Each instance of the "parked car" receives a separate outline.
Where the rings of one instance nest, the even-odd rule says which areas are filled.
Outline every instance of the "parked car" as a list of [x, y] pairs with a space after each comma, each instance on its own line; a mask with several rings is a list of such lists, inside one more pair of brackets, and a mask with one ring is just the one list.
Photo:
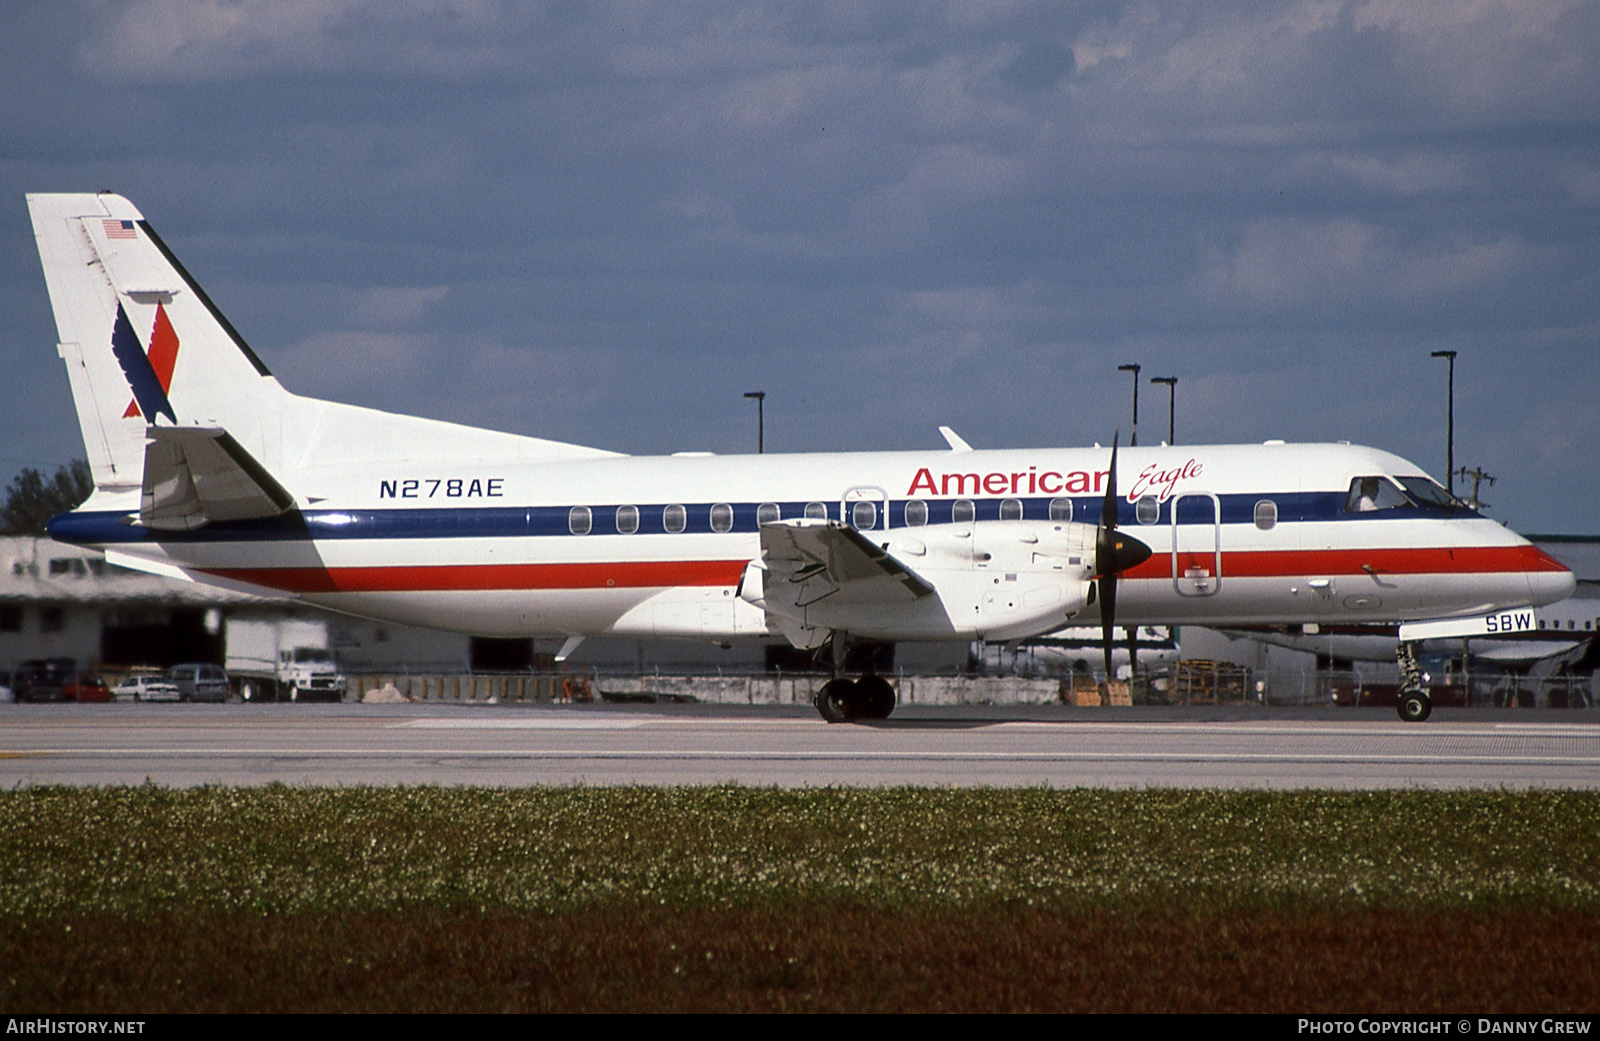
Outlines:
[[128, 676], [111, 689], [118, 700], [130, 698], [137, 701], [180, 701], [180, 693], [177, 685], [160, 673], [142, 673]]
[[230, 692], [228, 676], [221, 666], [209, 663], [185, 663], [173, 667], [167, 676], [179, 691], [179, 701], [227, 701]]
[[76, 674], [76, 663], [70, 658], [27, 659], [14, 670], [12, 685], [15, 701], [59, 701], [65, 698], [63, 688]]
[[96, 675], [79, 674], [72, 677], [62, 688], [64, 699], [79, 702], [110, 702], [112, 698], [111, 692], [102, 678]]

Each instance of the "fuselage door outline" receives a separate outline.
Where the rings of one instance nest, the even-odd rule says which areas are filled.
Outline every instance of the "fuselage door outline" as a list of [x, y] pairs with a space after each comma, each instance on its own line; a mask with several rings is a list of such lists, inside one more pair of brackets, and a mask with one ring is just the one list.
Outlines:
[[861, 485], [848, 488], [841, 497], [839, 517], [841, 521], [860, 531], [886, 530], [889, 526], [889, 500], [887, 492], [882, 487]]
[[1220, 589], [1222, 574], [1221, 523], [1221, 504], [1217, 495], [1207, 492], [1183, 492], [1175, 496], [1171, 503], [1172, 547], [1172, 576], [1175, 592], [1184, 597], [1202, 597], [1215, 595]]

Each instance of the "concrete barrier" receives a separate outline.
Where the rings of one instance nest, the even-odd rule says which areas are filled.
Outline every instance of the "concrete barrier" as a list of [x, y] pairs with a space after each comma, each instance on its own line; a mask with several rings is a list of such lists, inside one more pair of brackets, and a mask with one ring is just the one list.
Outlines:
[[[377, 674], [350, 676], [350, 700], [364, 700], [369, 692], [396, 690], [406, 700], [419, 702], [494, 703], [581, 701], [591, 700], [656, 702], [673, 701], [725, 704], [809, 705], [826, 677], [811, 675], [661, 675], [505, 674]], [[901, 704], [951, 705], [956, 704], [1046, 704], [1062, 702], [1061, 681], [1048, 678], [941, 676], [907, 676], [891, 677]]]

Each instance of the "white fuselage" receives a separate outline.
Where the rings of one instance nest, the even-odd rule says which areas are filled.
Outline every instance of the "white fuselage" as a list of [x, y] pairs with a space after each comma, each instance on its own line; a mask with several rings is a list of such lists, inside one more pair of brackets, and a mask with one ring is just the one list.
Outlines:
[[[756, 594], [740, 586], [748, 564], [762, 557], [758, 521], [822, 514], [849, 523], [938, 590], [937, 602], [909, 610], [860, 610], [835, 627], [860, 637], [885, 639], [1016, 638], [1098, 620], [1098, 609], [1076, 589], [1087, 573], [1062, 565], [1072, 553], [1091, 559], [1110, 452], [1101, 448], [738, 456], [609, 457], [539, 462], [460, 459], [436, 448], [429, 462], [319, 467], [281, 476], [305, 505], [295, 519], [206, 526], [181, 536], [133, 527], [114, 509], [63, 517], [58, 536], [219, 581], [291, 593], [310, 603], [360, 615], [481, 635], [763, 636], [780, 631]], [[1121, 576], [1118, 624], [1233, 624], [1402, 620], [1470, 615], [1499, 607], [1550, 602], [1571, 592], [1571, 574], [1504, 526], [1470, 512], [1404, 507], [1357, 513], [1346, 504], [1351, 481], [1367, 475], [1410, 476], [1422, 471], [1394, 455], [1356, 445], [1269, 445], [1123, 448], [1118, 464], [1120, 529], [1151, 547], [1152, 558]]]

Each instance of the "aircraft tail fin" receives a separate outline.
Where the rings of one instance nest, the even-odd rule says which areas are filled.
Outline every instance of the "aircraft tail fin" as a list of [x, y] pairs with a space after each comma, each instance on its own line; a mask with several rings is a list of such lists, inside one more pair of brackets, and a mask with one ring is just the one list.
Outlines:
[[258, 425], [289, 397], [131, 203], [119, 195], [105, 194], [29, 194], [28, 203], [58, 331], [58, 352], [65, 363], [96, 488], [129, 491], [142, 486], [148, 428], [157, 426], [238, 424], [240, 415], [253, 414]]

